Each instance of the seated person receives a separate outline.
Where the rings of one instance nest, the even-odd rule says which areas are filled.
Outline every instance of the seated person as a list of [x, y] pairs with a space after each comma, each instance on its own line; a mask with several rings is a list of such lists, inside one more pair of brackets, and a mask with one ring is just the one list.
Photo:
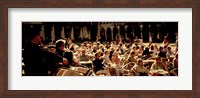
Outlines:
[[100, 70], [104, 70], [104, 66], [105, 67], [103, 63], [102, 65], [103, 60], [99, 58], [101, 57], [99, 53], [96, 53], [95, 55], [95, 59], [93, 60], [94, 70], [95, 73]]
[[119, 66], [121, 62], [121, 61], [118, 57], [118, 53], [116, 52], [114, 52], [111, 58], [111, 63], [117, 65], [115, 66]]
[[138, 59], [137, 63], [138, 64], [131, 69], [134, 70], [136, 73], [137, 74], [141, 76], [146, 76], [151, 75], [150, 71], [143, 65], [143, 63], [142, 59]]
[[65, 46], [65, 42], [63, 40], [60, 40], [56, 41], [56, 52], [55, 53], [60, 56], [64, 57], [64, 53], [65, 51], [64, 50]]
[[166, 52], [165, 52], [163, 47], [160, 47], [159, 50], [158, 56], [165, 58], [166, 58]]
[[164, 36], [163, 44], [165, 45], [169, 44], [169, 42], [167, 36]]
[[151, 52], [150, 54], [149, 49], [150, 48], [146, 47], [142, 54], [144, 60], [145, 59], [147, 59], [152, 56], [150, 56]]
[[121, 63], [124, 63], [122, 62], [121, 61], [118, 57], [118, 52], [114, 52], [111, 58], [111, 67], [112, 67], [116, 69], [116, 75], [119, 76], [123, 74], [123, 69], [121, 65]]
[[[81, 67], [85, 67], [92, 68], [92, 66], [91, 57], [87, 54], [86, 53], [86, 48], [82, 48], [84, 49], [81, 49], [81, 54], [79, 58], [79, 62], [81, 66]], [[83, 64], [83, 62], [84, 62], [84, 63]]]
[[128, 62], [136, 62], [135, 53], [136, 52], [131, 52], [129, 59], [128, 57]]
[[142, 56], [146, 55], [150, 55], [149, 49], [150, 48], [146, 47], [142, 54]]
[[153, 56], [157, 55], [157, 51], [158, 52], [156, 48], [153, 48], [156, 46], [152, 45], [150, 47], [150, 52]]
[[178, 76], [178, 52], [177, 54], [176, 52], [175, 57], [173, 60], [173, 66], [175, 68], [170, 71], [172, 75]]
[[96, 53], [95, 55], [95, 59], [93, 61], [94, 69], [93, 69], [96, 75], [101, 74], [103, 74], [109, 76], [111, 75], [108, 69], [105, 67], [103, 63], [103, 59], [99, 58], [101, 57], [100, 53]]
[[92, 52], [95, 53], [96, 53], [98, 49], [97, 45], [93, 45], [92, 50], [93, 48]]
[[168, 73], [168, 69], [166, 64], [162, 62], [161, 63], [161, 58], [159, 56], [156, 58], [156, 62], [152, 64], [152, 65], [150, 69], [152, 72], [159, 70], [167, 71]]
[[[68, 64], [68, 63], [67, 59], [64, 58], [55, 54], [45, 50], [44, 48], [39, 46], [41, 43], [41, 37], [42, 37], [40, 33], [41, 29], [40, 26], [38, 29], [37, 26], [34, 26], [30, 29], [29, 34], [27, 41], [28, 40], [27, 44], [25, 44], [23, 52], [23, 61], [25, 66], [24, 71], [25, 69], [25, 76], [48, 76], [49, 74], [49, 70], [53, 65], [54, 64], [58, 62], [62, 62], [64, 64]], [[51, 64], [51, 65], [48, 64], [52, 63]]]
[[73, 53], [71, 52], [65, 52], [64, 48], [65, 44], [64, 41], [60, 40], [59, 39], [56, 43], [56, 54], [63, 57], [67, 58], [67, 59], [69, 63], [69, 65], [74, 66], [80, 66], [78, 64], [74, 59]]
[[106, 50], [103, 57], [104, 61], [102, 62], [107, 65], [111, 62], [109, 57], [110, 53], [108, 50]]
[[167, 47], [167, 53], [166, 54], [167, 58], [169, 58], [174, 55], [174, 54], [171, 49], [171, 47]]
[[113, 47], [111, 47], [110, 52], [109, 58], [111, 59], [113, 54], [115, 50]]
[[117, 50], [120, 55], [123, 54], [124, 54], [124, 49], [122, 49], [122, 44], [118, 45], [116, 52]]
[[82, 54], [80, 56], [79, 61], [89, 61], [89, 57], [90, 56], [86, 55], [86, 50], [84, 49], [82, 49]]
[[176, 53], [175, 55], [175, 59], [174, 57], [173, 62], [174, 68], [178, 68], [178, 53]]

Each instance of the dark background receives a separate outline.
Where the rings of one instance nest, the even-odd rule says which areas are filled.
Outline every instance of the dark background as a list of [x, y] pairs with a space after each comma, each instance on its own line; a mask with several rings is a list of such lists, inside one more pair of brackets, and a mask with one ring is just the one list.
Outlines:
[[[118, 33], [119, 31], [119, 33], [124, 40], [124, 41], [130, 39], [131, 41], [135, 39], [136, 37], [143, 40], [144, 44], [149, 42], [149, 35], [150, 31], [153, 38], [153, 42], [156, 43], [160, 43], [164, 40], [164, 36], [168, 36], [168, 39], [170, 43], [175, 43], [176, 39], [176, 36], [178, 32], [178, 22], [23, 22], [22, 25], [22, 42], [25, 43], [26, 41], [27, 36], [29, 35], [29, 31], [32, 26], [37, 26], [35, 27], [42, 28], [43, 25], [45, 37], [42, 41], [43, 41], [43, 43], [47, 44], [52, 41], [51, 39], [51, 35], [52, 27], [54, 27], [55, 35], [55, 40], [70, 38], [71, 32], [73, 28], [74, 35], [74, 39], [73, 42], [89, 41], [96, 41], [96, 37], [98, 33], [98, 26], [100, 29], [100, 34], [101, 38], [104, 38], [104, 41], [111, 41], [115, 40]], [[79, 37], [80, 33], [80, 29], [84, 27], [86, 27], [88, 32], [90, 32], [91, 39], [84, 39]], [[61, 36], [61, 32], [63, 27], [64, 29], [65, 37], [63, 38]], [[107, 33], [107, 38], [106, 40], [104, 35]], [[110, 25], [104, 28], [102, 26], [105, 25]], [[111, 33], [113, 33], [113, 40], [111, 37]], [[142, 31], [141, 29], [140, 25], [142, 25], [143, 26]], [[157, 36], [159, 32], [159, 38], [158, 40]], [[109, 26], [113, 26], [114, 27], [113, 29]], [[126, 39], [125, 35], [126, 33], [127, 37]], [[142, 33], [142, 35], [141, 36], [141, 31]]]

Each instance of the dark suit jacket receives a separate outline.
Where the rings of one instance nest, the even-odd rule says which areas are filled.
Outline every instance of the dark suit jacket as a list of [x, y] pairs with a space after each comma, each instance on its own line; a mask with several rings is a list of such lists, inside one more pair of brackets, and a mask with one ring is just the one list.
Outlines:
[[93, 62], [94, 68], [94, 72], [97, 72], [99, 70], [103, 70], [104, 68], [103, 69], [104, 65], [102, 64], [103, 60], [99, 59], [95, 59]]
[[37, 45], [31, 42], [29, 44], [28, 43], [24, 49], [23, 54], [24, 57], [23, 58], [25, 66], [25, 75], [28, 76], [46, 76], [48, 75], [48, 71], [51, 66], [49, 66], [49, 64], [52, 65], [56, 63], [54, 62], [62, 62], [63, 60], [63, 58], [55, 54], [45, 50], [41, 48]]

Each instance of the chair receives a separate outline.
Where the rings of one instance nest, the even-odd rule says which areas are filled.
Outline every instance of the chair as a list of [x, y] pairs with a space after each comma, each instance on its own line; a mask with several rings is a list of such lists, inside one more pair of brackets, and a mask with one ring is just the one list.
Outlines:
[[80, 73], [72, 70], [65, 70], [62, 75], [63, 76], [84, 76]]
[[132, 70], [131, 69], [134, 65], [135, 67], [135, 62], [130, 62], [123, 66], [124, 69]]
[[58, 74], [57, 72], [56, 76], [62, 76], [62, 75], [66, 69], [59, 69]]
[[93, 76], [94, 73], [93, 70], [90, 69], [90, 71], [89, 69], [85, 76]]
[[131, 71], [135, 76], [139, 76], [140, 74], [136, 71], [134, 67], [132, 67]]
[[151, 67], [154, 62], [155, 64], [155, 60], [144, 60], [144, 64], [147, 69], [150, 70]]

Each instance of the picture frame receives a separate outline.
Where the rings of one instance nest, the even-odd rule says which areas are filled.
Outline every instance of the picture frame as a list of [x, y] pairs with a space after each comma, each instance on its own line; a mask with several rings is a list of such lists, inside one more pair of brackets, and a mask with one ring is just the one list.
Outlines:
[[[126, 0], [117, 0], [119, 1], [109, 0], [100, 1], [94, 0], [89, 0], [85, 1], [85, 0], [66, 1], [46, 0], [40, 1], [42, 0], [21, 1], [5, 0], [1, 0], [1, 19], [0, 17], [1, 23], [0, 29], [1, 34], [0, 39], [1, 44], [0, 45], [0, 63], [0, 81], [0, 98], [9, 98], [14, 97], [18, 98], [29, 97], [34, 98], [38, 97], [53, 98], [67, 97], [74, 98], [127, 98], [147, 98], [145, 97], [153, 98], [168, 97], [177, 98], [181, 97], [182, 98], [186, 98], [190, 97], [192, 98], [196, 98], [200, 97], [200, 86], [198, 82], [200, 79], [200, 74], [199, 61], [198, 63], [199, 58], [199, 54], [198, 50], [199, 50], [198, 44], [199, 40], [198, 38], [199, 26], [199, 19], [200, 1], [196, 0], [176, 0], [170, 1], [164, 0], [160, 1], [156, 0], [132, 0], [134, 1]], [[101, 90], [97, 90], [91, 91], [93, 90], [83, 91], [79, 90], [69, 91], [70, 90], [64, 91], [58, 91], [54, 90], [48, 91], [50, 90], [40, 91], [36, 90], [32, 91], [23, 90], [19, 91], [14, 91], [8, 90], [8, 82], [9, 84], [8, 77], [8, 41], [9, 43], [8, 36], [8, 8], [192, 8], [192, 37], [192, 64], [193, 67], [192, 72], [192, 81], [193, 83], [191, 91], [185, 91], [181, 90], [177, 91], [167, 91], [165, 90], [161, 91], [155, 90], [150, 91], [144, 90], [140, 91], [120, 90], [111, 91]]]

